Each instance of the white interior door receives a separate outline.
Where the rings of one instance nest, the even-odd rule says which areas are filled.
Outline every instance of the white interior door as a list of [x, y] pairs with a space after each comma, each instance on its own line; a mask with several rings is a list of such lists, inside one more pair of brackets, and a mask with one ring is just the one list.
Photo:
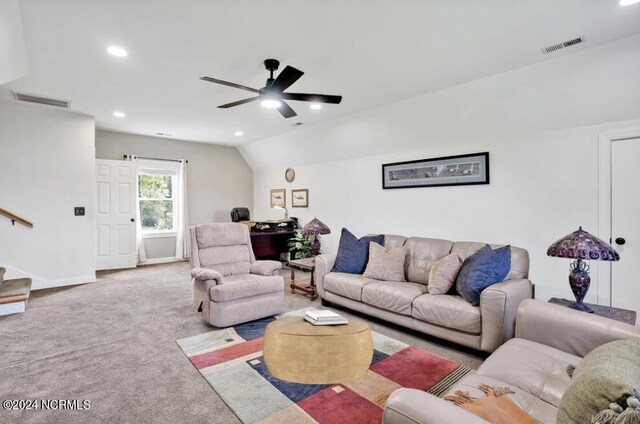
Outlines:
[[640, 138], [631, 138], [612, 142], [611, 153], [611, 163], [612, 167], [611, 180], [611, 216], [612, 244], [620, 255], [620, 261], [612, 263], [612, 306], [640, 312], [640, 287], [637, 276], [637, 267], [640, 260], [640, 184], [640, 178], [637, 167], [640, 163]]
[[97, 251], [96, 270], [127, 268], [133, 268], [137, 265], [136, 232], [135, 218], [136, 214], [136, 171], [132, 163], [128, 161], [108, 160], [97, 159], [96, 164], [96, 191], [95, 195], [96, 203], [96, 245]]

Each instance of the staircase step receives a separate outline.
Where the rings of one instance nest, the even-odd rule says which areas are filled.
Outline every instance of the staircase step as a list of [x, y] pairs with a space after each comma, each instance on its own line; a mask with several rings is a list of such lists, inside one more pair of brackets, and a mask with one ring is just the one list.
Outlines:
[[32, 281], [30, 278], [22, 278], [18, 279], [15, 279], [3, 281], [0, 285], [0, 303], [6, 303], [1, 301], [3, 297], [4, 298], [20, 296], [24, 296], [28, 299], [30, 293]]

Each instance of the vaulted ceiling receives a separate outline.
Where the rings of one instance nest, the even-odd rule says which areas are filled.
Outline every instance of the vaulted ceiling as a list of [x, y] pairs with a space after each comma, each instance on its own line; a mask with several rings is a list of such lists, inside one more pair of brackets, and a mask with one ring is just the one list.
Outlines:
[[[71, 109], [95, 116], [98, 128], [149, 135], [164, 133], [178, 139], [236, 145], [291, 131], [296, 123], [312, 124], [563, 55], [640, 32], [640, 4], [621, 8], [616, 0], [466, 0], [452, 1], [402, 0], [327, 0], [314, 2], [303, 0], [242, 1], [180, 0], [24, 0], [20, 2], [31, 71], [25, 78], [0, 86], [0, 100], [13, 101], [12, 90], [71, 100]], [[308, 103], [289, 102], [299, 116], [289, 119], [253, 103], [230, 109], [217, 109], [217, 105], [249, 97], [251, 93], [198, 80], [203, 74], [260, 89], [268, 76], [262, 61], [272, 57], [306, 72], [288, 91], [344, 95], [341, 105], [325, 105], [322, 110], [311, 110]], [[540, 48], [583, 35], [583, 44], [545, 55]], [[109, 45], [121, 46], [129, 52], [126, 58], [113, 57], [106, 52]], [[126, 118], [114, 118], [113, 111], [124, 111]], [[242, 130], [243, 137], [233, 135]]]

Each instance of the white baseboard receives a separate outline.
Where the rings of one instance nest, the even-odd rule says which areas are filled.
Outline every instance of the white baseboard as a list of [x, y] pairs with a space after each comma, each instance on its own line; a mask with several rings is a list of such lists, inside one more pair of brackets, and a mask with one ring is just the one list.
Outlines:
[[57, 287], [70, 286], [76, 285], [96, 282], [95, 274], [91, 276], [79, 277], [68, 279], [51, 280], [47, 281], [39, 280], [32, 280], [32, 290], [38, 290]]
[[187, 259], [178, 259], [174, 257], [170, 257], [172, 258], [161, 258], [149, 259], [142, 263], [138, 263], [138, 266], [142, 266], [160, 264], [166, 263], [183, 262], [189, 260]]

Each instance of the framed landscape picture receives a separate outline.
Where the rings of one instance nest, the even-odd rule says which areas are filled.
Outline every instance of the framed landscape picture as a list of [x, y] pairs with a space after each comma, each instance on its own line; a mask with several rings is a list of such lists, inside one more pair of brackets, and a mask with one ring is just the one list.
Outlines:
[[309, 207], [309, 198], [308, 189], [291, 189], [292, 201], [292, 207]]
[[489, 152], [478, 153], [435, 158], [382, 164], [382, 185], [383, 189], [444, 186], [489, 184]]
[[284, 189], [271, 189], [270, 192], [270, 207], [273, 208], [277, 206], [282, 207], [286, 207], [286, 190]]

